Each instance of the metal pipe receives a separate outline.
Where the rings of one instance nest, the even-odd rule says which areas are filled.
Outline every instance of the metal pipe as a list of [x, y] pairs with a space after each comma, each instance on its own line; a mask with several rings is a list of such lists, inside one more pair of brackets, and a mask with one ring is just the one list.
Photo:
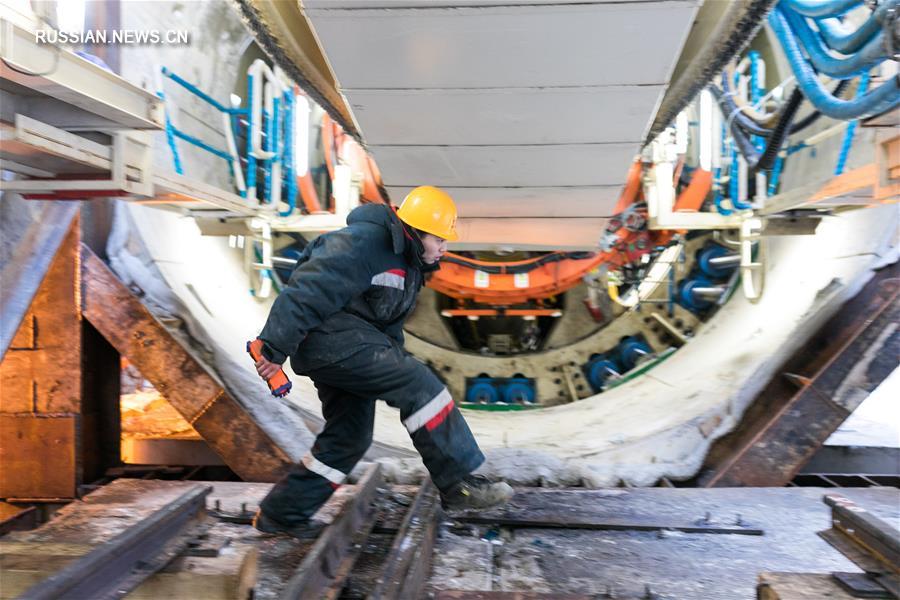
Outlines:
[[295, 267], [298, 261], [296, 259], [284, 258], [286, 257], [271, 256], [271, 263], [273, 267], [287, 267], [291, 268]]
[[719, 299], [726, 290], [724, 287], [694, 287], [690, 290], [693, 295], [709, 299]]
[[723, 256], [710, 258], [709, 262], [712, 266], [719, 267], [727, 267], [736, 266], [740, 264], [740, 255], [736, 254]]

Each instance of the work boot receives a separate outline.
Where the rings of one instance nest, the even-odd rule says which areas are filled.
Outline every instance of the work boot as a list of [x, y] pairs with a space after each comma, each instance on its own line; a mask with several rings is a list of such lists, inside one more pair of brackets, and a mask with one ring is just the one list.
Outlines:
[[325, 526], [322, 522], [308, 520], [295, 525], [288, 525], [276, 520], [271, 517], [266, 515], [259, 509], [254, 516], [252, 524], [259, 531], [266, 534], [287, 535], [300, 540], [310, 540], [315, 539]]
[[469, 475], [440, 494], [442, 507], [447, 511], [484, 510], [496, 507], [506, 503], [514, 494], [513, 489], [505, 482], [492, 482], [482, 475]]

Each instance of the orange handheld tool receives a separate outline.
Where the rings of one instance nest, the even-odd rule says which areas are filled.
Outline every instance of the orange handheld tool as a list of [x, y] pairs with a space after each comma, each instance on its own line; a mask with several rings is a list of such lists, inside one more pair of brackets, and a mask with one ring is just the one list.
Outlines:
[[[285, 374], [283, 369], [279, 369], [277, 373], [266, 381], [273, 396], [278, 397], [286, 396], [290, 392], [292, 387], [292, 383]], [[258, 337], [256, 340], [248, 341], [246, 345], [247, 351], [256, 363], [263, 357], [262, 352], [263, 342]]]

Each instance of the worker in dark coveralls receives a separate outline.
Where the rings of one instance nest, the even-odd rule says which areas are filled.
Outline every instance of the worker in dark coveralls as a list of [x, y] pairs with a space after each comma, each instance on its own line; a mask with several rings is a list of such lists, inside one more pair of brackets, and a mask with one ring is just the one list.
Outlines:
[[403, 323], [412, 310], [427, 273], [437, 270], [448, 241], [456, 240], [457, 209], [451, 197], [437, 187], [421, 186], [412, 191], [397, 210], [383, 204], [367, 204], [352, 210], [345, 228], [319, 236], [306, 247], [286, 286], [275, 301], [261, 334], [263, 358], [255, 364], [264, 380], [274, 375], [288, 357], [295, 372], [310, 377], [318, 390], [326, 423], [307, 456], [277, 483], [261, 503], [254, 524], [260, 531], [305, 537], [318, 527], [309, 519], [332, 494], [371, 445], [377, 398], [396, 408], [447, 509], [482, 509], [500, 505], [512, 497], [512, 488], [504, 482], [493, 482], [472, 473], [485, 459], [448, 390], [436, 375], [404, 350]]

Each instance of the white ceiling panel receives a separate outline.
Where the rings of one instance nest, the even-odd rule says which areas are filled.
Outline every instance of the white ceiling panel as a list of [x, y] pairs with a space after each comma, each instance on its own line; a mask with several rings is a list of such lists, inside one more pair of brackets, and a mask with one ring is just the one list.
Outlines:
[[377, 162], [386, 186], [404, 186], [426, 184], [453, 187], [596, 186], [621, 184], [637, 149], [634, 143], [543, 146], [373, 146], [369, 148]]
[[632, 86], [511, 89], [507, 88], [451, 90], [353, 90], [348, 96], [354, 114], [368, 144], [437, 145], [545, 144], [550, 143], [641, 142], [648, 119], [665, 88], [661, 85], [651, 86]]
[[[461, 217], [470, 218], [523, 217], [608, 217], [614, 214], [614, 209], [623, 187], [619, 185], [612, 186], [570, 187], [480, 188], [467, 188], [443, 187], [456, 202]], [[412, 188], [412, 186], [386, 187], [393, 202], [398, 205]]]
[[305, 10], [316, 30], [344, 92], [352, 99], [353, 89], [511, 87], [605, 85], [641, 85], [666, 83], [696, 9], [696, 3], [676, 1], [627, 3], [419, 9], [332, 9], [312, 8]]
[[[302, 5], [307, 9], [329, 8], [334, 9], [399, 8], [425, 8], [488, 7], [505, 6], [510, 4], [523, 5], [555, 5], [578, 4], [606, 4], [620, 2], [651, 2], [660, 0], [516, 0], [512, 2], [500, 0], [300, 0]], [[684, 2], [693, 2], [696, 0], [680, 0]]]
[[446, 188], [458, 202], [465, 248], [501, 245], [537, 249], [593, 247], [615, 206], [627, 172], [659, 104], [701, 1], [697, 0], [310, 0], [303, 3], [393, 201], [399, 203], [411, 187], [428, 183]]

